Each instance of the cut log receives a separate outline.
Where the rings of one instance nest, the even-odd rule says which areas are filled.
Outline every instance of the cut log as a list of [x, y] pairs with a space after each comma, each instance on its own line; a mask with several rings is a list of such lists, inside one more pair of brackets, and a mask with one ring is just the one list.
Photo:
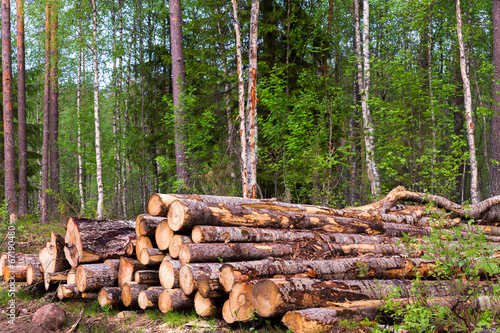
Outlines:
[[11, 282], [13, 281], [18, 282], [26, 282], [26, 275], [29, 264], [39, 264], [39, 260], [38, 255], [34, 254], [29, 254], [17, 253], [14, 255], [7, 255], [3, 272], [4, 282]]
[[163, 221], [159, 223], [156, 229], [155, 234], [155, 238], [157, 245], [158, 248], [162, 250], [168, 250], [170, 242], [174, 234], [174, 233], [168, 224], [168, 220], [163, 220]]
[[135, 259], [124, 257], [120, 257], [120, 260], [118, 272], [118, 286], [121, 287], [127, 282], [130, 282], [134, 280], [134, 275], [136, 271], [146, 269], [146, 266], [141, 263]]
[[140, 308], [144, 310], [151, 307], [158, 307], [158, 300], [159, 296], [164, 289], [163, 287], [151, 287], [146, 290], [144, 290], [139, 293], [138, 302]]
[[159, 275], [159, 271], [157, 270], [139, 270], [135, 272], [134, 277], [134, 282], [142, 284], [160, 285]]
[[150, 238], [146, 236], [141, 236], [137, 238], [137, 239], [135, 251], [136, 251], [136, 256], [139, 261], [140, 261], [140, 257], [142, 249], [147, 248], [153, 248], [155, 247], [154, 244]]
[[371, 301], [369, 302], [363, 301], [359, 303], [373, 303], [373, 305], [369, 305], [361, 306], [356, 304], [359, 302], [351, 302], [358, 306], [352, 306], [347, 302], [348, 307], [309, 308], [310, 309], [297, 310], [288, 312], [283, 316], [282, 321], [292, 332], [299, 333], [314, 333], [327, 332], [337, 323], [341, 320], [360, 321], [367, 319], [371, 321], [375, 321], [380, 314], [378, 310], [380, 306], [380, 301]]
[[223, 298], [204, 298], [197, 292], [194, 298], [194, 307], [197, 314], [203, 317], [207, 317], [216, 315], [222, 312], [222, 307], [224, 303], [225, 299]]
[[220, 270], [219, 276], [220, 284], [226, 292], [230, 292], [236, 283], [249, 281], [260, 278], [271, 277], [278, 275], [293, 275], [305, 273], [310, 277], [328, 280], [339, 280], [368, 279], [385, 279], [410, 278], [418, 274], [424, 277], [428, 277], [432, 274], [435, 264], [429, 260], [415, 259], [406, 259], [399, 257], [382, 257], [365, 256], [361, 257], [329, 260], [320, 260], [314, 261], [296, 260], [267, 259], [256, 261], [252, 261], [228, 263], [223, 265]]
[[218, 263], [202, 263], [198, 264], [187, 264], [183, 265], [179, 271], [179, 283], [180, 287], [186, 295], [191, 295], [197, 291], [197, 280], [200, 275], [204, 274], [208, 274], [210, 276], [213, 272], [217, 276], [222, 264]]
[[255, 309], [253, 305], [251, 296], [253, 288], [252, 284], [244, 282], [236, 284], [229, 295], [229, 308], [231, 309], [233, 317], [236, 321], [248, 321], [252, 319], [254, 315]]
[[172, 258], [178, 258], [180, 252], [182, 248], [185, 244], [192, 244], [193, 242], [190, 236], [175, 234], [172, 238], [170, 242], [168, 250], [169, 250], [169, 253]]
[[179, 271], [182, 266], [179, 260], [174, 260], [169, 257], [166, 257], [161, 264], [159, 270], [159, 277], [160, 283], [164, 288], [169, 289], [179, 288]]
[[76, 268], [72, 268], [68, 271], [67, 278], [67, 284], [75, 284], [76, 286]]
[[202, 274], [198, 276], [196, 284], [197, 284], [197, 288], [201, 295], [206, 298], [222, 297], [226, 294], [220, 283], [219, 278], [219, 272], [213, 272], [209, 274]]
[[110, 287], [114, 286], [117, 282], [118, 278], [118, 271], [111, 266], [104, 263], [98, 264], [87, 264], [78, 266], [76, 272], [76, 283], [80, 292], [98, 292], [101, 288], [106, 287]]
[[137, 239], [132, 239], [134, 240], [130, 240], [126, 245], [125, 250], [125, 256], [129, 257], [133, 257], [135, 254], [135, 250]]
[[155, 232], [158, 225], [161, 221], [166, 220], [164, 217], [153, 216], [148, 214], [141, 214], [137, 216], [136, 221], [135, 228], [137, 237], [146, 236], [151, 238], [155, 238]]
[[202, 243], [198, 244], [185, 244], [180, 253], [179, 258], [182, 264], [201, 262], [216, 262], [223, 261], [225, 262], [232, 261], [251, 260], [262, 259], [270, 256], [275, 257], [280, 257], [293, 254], [296, 246], [286, 243], [268, 243], [264, 244], [260, 243], [230, 243], [226, 244], [216, 243]]
[[41, 265], [42, 263], [43, 272], [51, 273], [64, 271], [70, 268], [70, 266], [65, 256], [64, 249], [65, 243], [64, 238], [60, 235], [52, 231], [50, 241], [48, 241], [46, 247], [39, 252], [39, 258]]
[[183, 291], [178, 288], [173, 289], [165, 289], [160, 293], [158, 301], [158, 306], [161, 312], [165, 313], [173, 311], [191, 310], [194, 306], [194, 303], [192, 298], [185, 295]]
[[118, 287], [102, 287], [98, 294], [98, 301], [101, 307], [109, 306], [114, 307], [112, 306], [117, 306], [122, 304], [122, 292], [120, 288]]
[[59, 284], [57, 290], [57, 294], [58, 298], [62, 301], [66, 299], [73, 299], [80, 298], [81, 294], [76, 285], [77, 284]]
[[41, 271], [41, 264], [39, 263], [30, 263], [28, 266], [26, 273], [26, 281], [28, 285], [34, 285], [42, 281], [43, 281], [43, 274]]
[[223, 320], [227, 322], [229, 324], [236, 322], [236, 320], [230, 307], [230, 303], [229, 300], [226, 300], [223, 305], [222, 310], [222, 316]]
[[149, 288], [151, 285], [144, 284], [140, 284], [133, 282], [127, 282], [123, 284], [121, 291], [121, 295], [123, 304], [128, 307], [134, 307], [138, 306], [138, 300], [140, 292]]
[[198, 225], [193, 227], [191, 237], [194, 243], [227, 242], [246, 242], [250, 243], [255, 242], [298, 241], [313, 239], [317, 236], [315, 232], [311, 231], [288, 230], [240, 227], [231, 227], [203, 226]]
[[50, 273], [44, 272], [44, 282], [45, 290], [49, 290], [53, 287], [57, 286], [60, 284], [67, 284], [67, 276], [69, 272], [70, 271], [62, 271], [64, 272], [60, 272]]
[[160, 266], [161, 263], [165, 257], [165, 255], [162, 251], [157, 248], [143, 248], [141, 251], [140, 257], [140, 261], [143, 265], [156, 266]]
[[[263, 279], [256, 283], [252, 292], [252, 302], [259, 315], [266, 317], [281, 315], [289, 311], [307, 308], [330, 306], [334, 301], [334, 303], [372, 299], [379, 299], [388, 295], [388, 293], [397, 289], [402, 297], [409, 297], [410, 282], [399, 280], [381, 280], [377, 281], [365, 280], [327, 280], [296, 278], [282, 279]], [[426, 291], [429, 296], [445, 296], [450, 290], [449, 285], [445, 283], [426, 283]]]
[[75, 267], [82, 263], [97, 262], [112, 258], [118, 258], [125, 255], [125, 248], [128, 242], [136, 238], [135, 231], [135, 221], [99, 221], [90, 219], [71, 217], [67, 223], [65, 237], [65, 243], [64, 251], [66, 258], [72, 267]]

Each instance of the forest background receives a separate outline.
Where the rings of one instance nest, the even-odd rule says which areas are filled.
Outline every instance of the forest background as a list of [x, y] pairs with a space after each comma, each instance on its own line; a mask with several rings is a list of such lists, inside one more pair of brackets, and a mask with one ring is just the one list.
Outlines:
[[[181, 21], [173, 9], [179, 1], [154, 0], [78, 1], [71, 0], [19, 1], [11, 8], [2, 0], [3, 144], [1, 191], [5, 211], [41, 215], [43, 221], [59, 216], [76, 215], [104, 218], [131, 218], [146, 211], [147, 198], [154, 192], [171, 192], [266, 197], [274, 197], [282, 201], [342, 207], [367, 203], [399, 184], [413, 191], [435, 193], [461, 203], [473, 202], [500, 193], [500, 119], [498, 114], [500, 97], [500, 0], [461, 1], [457, 0], [331, 0], [325, 1], [283, 0], [240, 1], [182, 0]], [[15, 61], [23, 58], [20, 45], [25, 43], [26, 133], [22, 132], [22, 66]], [[7, 53], [12, 57], [12, 104], [9, 109], [5, 78]], [[247, 165], [245, 149], [256, 152], [255, 163]], [[238, 68], [237, 41], [241, 38], [241, 72]], [[182, 77], [174, 67], [180, 60], [185, 66]], [[173, 32], [179, 21], [183, 24], [180, 37]], [[256, 179], [245, 179], [253, 167]], [[11, 51], [6, 51], [6, 40], [12, 43]], [[17, 34], [4, 30], [9, 24]], [[19, 14], [24, 14], [24, 28], [20, 22]], [[179, 44], [184, 60], [178, 56]]]

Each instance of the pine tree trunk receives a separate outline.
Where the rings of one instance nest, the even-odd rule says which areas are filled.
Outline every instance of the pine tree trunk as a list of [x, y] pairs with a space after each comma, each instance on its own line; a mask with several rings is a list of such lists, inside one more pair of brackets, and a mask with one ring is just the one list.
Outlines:
[[97, 51], [97, 15], [96, 0], [91, 0], [92, 10], [92, 44], [94, 79], [94, 85], [93, 89], [94, 93], [94, 112], [95, 134], [96, 165], [97, 190], [98, 194], [97, 210], [96, 212], [98, 220], [104, 220], [104, 190], [102, 176], [102, 166], [100, 128], [99, 91], [99, 73]]
[[60, 190], [59, 183], [60, 179], [59, 172], [59, 158], [58, 135], [59, 124], [58, 77], [58, 11], [57, 0], [51, 0], [50, 31], [50, 106], [49, 110], [50, 116], [50, 133], [49, 137], [50, 141], [50, 187], [53, 193], [50, 197], [50, 209], [51, 215], [54, 215], [58, 208], [59, 202], [59, 194]]
[[26, 96], [25, 71], [25, 48], [24, 15], [24, 0], [17, 0], [17, 13], [16, 17], [17, 25], [17, 53], [18, 107], [18, 144], [19, 166], [19, 203], [18, 212], [20, 216], [25, 216], [28, 212], [28, 168], [27, 149]]
[[3, 122], [4, 126], [3, 130], [4, 142], [4, 160], [5, 182], [5, 199], [7, 203], [7, 209], [9, 214], [17, 214], [16, 172], [15, 137], [13, 103], [12, 80], [11, 53], [11, 44], [10, 40], [11, 36], [10, 21], [10, 0], [1, 0], [2, 7], [1, 11], [2, 27], [2, 64], [3, 86]]
[[500, 195], [500, 167], [498, 164], [500, 161], [500, 0], [493, 0], [492, 3], [493, 45], [493, 58], [494, 72], [492, 92], [492, 96], [493, 100], [492, 107], [494, 111], [494, 116], [491, 121], [490, 148], [490, 158], [492, 162], [490, 162], [489, 189], [490, 196]]
[[122, 304], [122, 292], [120, 288], [116, 287], [103, 287], [98, 293], [98, 301], [101, 307], [110, 306], [117, 306], [121, 304]]
[[114, 286], [117, 282], [118, 276], [118, 268], [113, 267], [106, 263], [100, 263], [98, 264], [91, 264], [79, 265], [76, 271], [76, 283], [80, 292], [97, 292], [103, 287], [110, 287]]
[[241, 45], [240, 26], [238, 16], [238, 6], [236, 0], [232, 0], [233, 10], [233, 16], [235, 32], [236, 46], [237, 70], [238, 74], [239, 110], [239, 120], [240, 144], [241, 148], [240, 159], [240, 166], [242, 182], [242, 187], [243, 197], [247, 198], [249, 188], [247, 175], [249, 171], [247, 168], [247, 141], [245, 131], [246, 118], [245, 115], [244, 89], [243, 72], [242, 64]]
[[157, 270], [139, 270], [135, 272], [134, 277], [134, 282], [142, 284], [160, 285], [159, 276], [159, 271]]
[[172, 61], [173, 83], [174, 124], [175, 130], [175, 146], [176, 164], [177, 180], [181, 182], [186, 186], [189, 178], [188, 173], [188, 169], [185, 148], [185, 143], [187, 138], [186, 127], [186, 112], [182, 100], [182, 95], [184, 92], [185, 79], [183, 42], [181, 8], [180, 0], [170, 0], [171, 43]]
[[458, 42], [460, 54], [460, 66], [463, 83], [465, 111], [466, 119], [467, 137], [469, 146], [470, 162], [471, 183], [470, 187], [472, 204], [476, 204], [480, 202], [478, 183], [478, 166], [476, 157], [476, 153], [474, 131], [474, 125], [472, 115], [472, 100], [466, 53], [462, 30], [462, 17], [460, 5], [460, 0], [456, 0], [457, 31]]
[[45, 57], [44, 80], [43, 126], [42, 160], [41, 193], [41, 221], [44, 225], [49, 223], [49, 198], [48, 194], [49, 186], [49, 178], [50, 148], [49, 144], [50, 138], [50, 90], [51, 87], [50, 80], [50, 16], [51, 10], [50, 1], [47, 0], [45, 14], [46, 12], [45, 29]]

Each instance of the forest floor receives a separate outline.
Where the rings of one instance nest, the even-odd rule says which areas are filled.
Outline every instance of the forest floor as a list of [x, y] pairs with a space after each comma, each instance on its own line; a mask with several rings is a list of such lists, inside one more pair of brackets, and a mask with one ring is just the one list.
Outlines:
[[[287, 328], [280, 323], [279, 319], [273, 320], [267, 320], [252, 324], [228, 324], [220, 318], [202, 318], [193, 311], [185, 313], [181, 312], [163, 313], [157, 309], [151, 309], [143, 310], [139, 308], [135, 309], [120, 308], [114, 309], [100, 307], [97, 300], [67, 300], [62, 302], [58, 299], [55, 291], [47, 292], [35, 288], [22, 283], [16, 284], [16, 314], [15, 325], [10, 324], [6, 315], [9, 297], [6, 282], [0, 281], [0, 332], [39, 333], [51, 332], [31, 322], [35, 311], [45, 304], [52, 303], [59, 305], [66, 311], [66, 324], [57, 332], [84, 332], [109, 333], [113, 332], [122, 333], [145, 332], [143, 333], [170, 332], [182, 333], [187, 332], [230, 332], [241, 333], [246, 332], [283, 333], [287, 332]], [[51, 230], [64, 236], [66, 221], [61, 220], [47, 225], [42, 225], [35, 220], [19, 222], [16, 229], [16, 252], [31, 253], [37, 253], [45, 244], [50, 237]], [[5, 234], [7, 229], [5, 225], [0, 225], [0, 251], [7, 251]], [[78, 325], [71, 331], [72, 325], [79, 320]]]

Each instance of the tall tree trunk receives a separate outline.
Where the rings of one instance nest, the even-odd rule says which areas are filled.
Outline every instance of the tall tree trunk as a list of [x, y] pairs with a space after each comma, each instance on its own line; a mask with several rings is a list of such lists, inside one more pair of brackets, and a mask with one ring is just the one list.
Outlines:
[[181, 99], [184, 91], [185, 80], [183, 44], [182, 26], [181, 7], [180, 0], [170, 0], [171, 39], [172, 66], [173, 76], [173, 92], [175, 135], [175, 144], [176, 164], [177, 180], [186, 187], [188, 179], [188, 171], [185, 147], [187, 137], [186, 128], [186, 113]]
[[490, 166], [489, 183], [490, 188], [489, 191], [491, 196], [500, 195], [500, 113], [500, 0], [493, 0], [492, 20], [493, 24], [493, 63], [494, 67], [493, 88], [493, 109], [495, 114], [491, 122], [490, 153], [490, 159], [493, 161]]
[[[380, 186], [379, 173], [374, 154], [375, 149], [374, 138], [374, 126], [369, 107], [370, 74], [370, 62], [369, 45], [370, 41], [369, 34], [369, 0], [363, 0], [363, 64], [362, 77], [363, 85], [359, 85], [362, 87], [362, 110], [363, 120], [364, 136], [367, 168], [367, 172], [370, 184], [372, 197], [378, 197], [380, 193]], [[357, 54], [361, 55], [361, 51]], [[360, 66], [358, 63], [358, 71]]]
[[17, 46], [18, 86], [18, 144], [19, 166], [19, 203], [18, 212], [20, 216], [26, 215], [28, 211], [28, 183], [27, 172], [28, 168], [27, 163], [27, 151], [26, 106], [25, 66], [24, 17], [24, 0], [17, 0], [17, 13], [16, 17], [17, 23]]
[[59, 159], [58, 136], [59, 115], [58, 102], [58, 39], [57, 35], [58, 27], [58, 15], [57, 0], [51, 0], [50, 29], [50, 108], [49, 106], [50, 120], [49, 124], [50, 130], [50, 187], [53, 193], [52, 192], [50, 203], [50, 210], [52, 216], [57, 209], [60, 188], [59, 187]]
[[116, 26], [116, 9], [113, 4], [112, 13], [113, 47], [113, 67], [112, 71], [113, 75], [113, 99], [114, 109], [112, 123], [113, 131], [113, 135], [115, 142], [114, 150], [115, 160], [115, 182], [114, 205], [117, 209], [116, 214], [120, 215], [122, 211], [121, 206], [121, 194], [122, 190], [121, 179], [121, 170], [120, 151], [121, 147], [120, 142], [121, 133], [120, 128], [120, 106], [118, 97], [121, 90], [121, 83], [119, 77], [119, 69], [117, 65], [118, 59], [117, 53], [118, 53], [117, 47], [116, 34], [117, 27]]
[[238, 6], [236, 0], [232, 0], [233, 8], [233, 15], [236, 39], [236, 52], [237, 62], [239, 101], [239, 116], [240, 124], [239, 128], [240, 134], [241, 154], [240, 155], [241, 159], [240, 163], [241, 167], [242, 187], [243, 197], [248, 197], [248, 183], [247, 172], [248, 174], [247, 165], [247, 142], [245, 130], [245, 124], [244, 97], [244, 87], [242, 63], [240, 27], [238, 16]]
[[[126, 199], [126, 192], [125, 188], [126, 184], [125, 161], [125, 155], [124, 151], [123, 142], [126, 124], [126, 119], [123, 117], [120, 124], [122, 128], [121, 129], [120, 139], [121, 143], [120, 148], [121, 148], [120, 153], [119, 165], [120, 173], [121, 192], [119, 193], [121, 204], [122, 211], [120, 212], [125, 219], [127, 214]], [[123, 72], [122, 64], [123, 60], [123, 26], [123, 21], [122, 0], [119, 0], [118, 3], [118, 26], [120, 37], [119, 43], [118, 72], [118, 91], [119, 97], [118, 108], [120, 109], [124, 106], [121, 102], [122, 98]]]
[[14, 116], [13, 111], [12, 76], [11, 60], [10, 23], [10, 4], [9, 0], [1, 0], [2, 7], [1, 11], [2, 21], [2, 63], [3, 85], [3, 110], [4, 132], [4, 149], [5, 163], [4, 167], [5, 171], [5, 198], [7, 202], [9, 214], [17, 214], [16, 199], [16, 184], [15, 179], [16, 167], [15, 144]]
[[104, 196], [102, 174], [101, 149], [100, 130], [99, 105], [99, 74], [97, 54], [97, 17], [96, 0], [91, 0], [92, 10], [92, 19], [93, 23], [92, 27], [93, 33], [93, 46], [92, 46], [94, 73], [94, 104], [95, 138], [96, 160], [96, 173], [98, 189], [97, 216], [97, 220], [104, 220], [104, 214], [103, 210]]
[[50, 116], [49, 110], [50, 104], [50, 13], [51, 13], [49, 0], [46, 4], [45, 40], [45, 62], [44, 85], [44, 100], [43, 129], [42, 167], [41, 202], [41, 220], [43, 224], [48, 224], [49, 202], [48, 192], [49, 186], [49, 152], [50, 130], [49, 124]]
[[79, 47], [79, 60], [78, 64], [77, 85], [77, 99], [76, 103], [77, 111], [77, 133], [78, 167], [78, 181], [79, 185], [80, 207], [80, 214], [83, 214], [85, 207], [84, 187], [83, 180], [84, 177], [83, 172], [82, 143], [81, 145], [81, 101], [82, 93], [81, 95], [82, 85], [81, 83], [82, 79], [82, 75], [83, 49], [82, 17], [80, 17], [79, 22], [79, 32], [78, 39], [80, 44]]
[[257, 164], [257, 95], [256, 85], [257, 81], [257, 50], [258, 24], [259, 0], [252, 0], [250, 23], [249, 50], [249, 71], [248, 78], [249, 82], [248, 89], [247, 112], [246, 122], [247, 142], [247, 160], [248, 196], [252, 198], [256, 198], [257, 182], [257, 176], [256, 172]]
[[462, 32], [462, 17], [461, 13], [460, 0], [456, 0], [457, 31], [458, 42], [460, 53], [460, 65], [464, 91], [464, 96], [467, 136], [469, 146], [470, 160], [471, 184], [470, 188], [471, 194], [471, 202], [474, 204], [478, 203], [480, 199], [478, 189], [478, 169], [476, 155], [474, 132], [474, 125], [472, 115], [472, 101], [469, 75], [467, 69], [467, 63], [465, 47]]

